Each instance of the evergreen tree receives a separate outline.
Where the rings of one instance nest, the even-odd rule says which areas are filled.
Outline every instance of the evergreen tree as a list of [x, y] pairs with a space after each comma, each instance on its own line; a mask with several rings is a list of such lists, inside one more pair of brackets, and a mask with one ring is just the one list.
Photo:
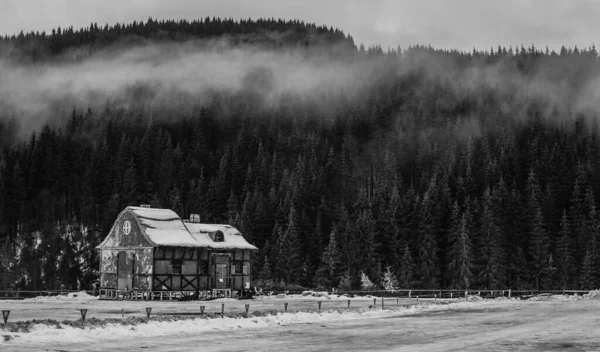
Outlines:
[[432, 207], [430, 195], [426, 192], [420, 204], [418, 238], [420, 278], [422, 287], [429, 288], [438, 288], [438, 278], [439, 270], [437, 253], [438, 249], [434, 231], [434, 220], [432, 212]]
[[569, 226], [566, 210], [563, 210], [563, 214], [561, 218], [559, 235], [556, 244], [556, 257], [558, 277], [558, 283], [560, 288], [565, 289], [571, 288], [574, 265], [572, 254], [572, 235]]
[[410, 251], [408, 244], [406, 244], [403, 253], [400, 266], [399, 283], [400, 287], [409, 288], [414, 284], [414, 271], [415, 273], [414, 263], [411, 256]]
[[277, 277], [283, 280], [287, 283], [293, 283], [297, 280], [300, 273], [301, 263], [301, 258], [299, 248], [299, 235], [300, 231], [298, 225], [298, 219], [295, 208], [292, 206], [289, 213], [288, 220], [288, 225], [286, 230], [279, 238], [277, 244], [277, 265], [276, 269], [278, 274]]
[[550, 243], [545, 229], [545, 225], [539, 205], [535, 210], [535, 217], [533, 221], [531, 232], [531, 237], [529, 251], [532, 258], [531, 267], [532, 265], [532, 275], [535, 280], [535, 285], [536, 289], [546, 288], [549, 284], [550, 267], [549, 262], [550, 257], [549, 248]]
[[472, 249], [472, 245], [467, 220], [467, 215], [463, 213], [456, 231], [451, 234], [450, 241], [451, 244], [449, 254], [450, 261], [449, 266], [449, 271], [452, 276], [451, 286], [455, 288], [467, 289], [471, 287], [473, 277], [472, 270], [473, 266]]
[[586, 250], [581, 269], [580, 273], [579, 280], [580, 289], [585, 290], [591, 290], [594, 286], [594, 254], [595, 248], [591, 247]]
[[360, 273], [361, 287], [362, 290], [374, 290], [377, 288], [365, 273], [361, 271]]
[[329, 243], [322, 255], [321, 264], [315, 276], [315, 284], [318, 286], [333, 287], [337, 286], [336, 277], [339, 265], [339, 255], [337, 247], [337, 243], [335, 234], [336, 230], [334, 229], [330, 234]]
[[265, 256], [264, 263], [262, 267], [258, 276], [258, 279], [263, 280], [268, 280], [272, 278], [272, 273], [268, 258], [268, 256]]
[[501, 244], [501, 238], [500, 228], [497, 226], [493, 209], [492, 194], [488, 186], [484, 193], [483, 200], [483, 210], [481, 216], [479, 232], [479, 251], [477, 267], [477, 280], [481, 287], [493, 290], [503, 288], [505, 279], [504, 274], [503, 256]]
[[398, 281], [392, 271], [390, 266], [387, 266], [383, 277], [382, 285], [385, 291], [392, 291], [398, 288]]
[[348, 291], [352, 289], [352, 281], [351, 276], [349, 271], [346, 271], [340, 281], [339, 288], [339, 289], [344, 291]]

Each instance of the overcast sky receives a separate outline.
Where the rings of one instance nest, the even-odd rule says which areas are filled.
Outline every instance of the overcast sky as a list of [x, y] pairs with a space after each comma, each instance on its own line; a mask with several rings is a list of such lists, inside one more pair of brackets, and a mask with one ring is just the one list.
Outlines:
[[50, 30], [56, 27], [73, 26], [77, 28], [96, 22], [100, 25], [144, 20], [150, 17], [157, 19], [191, 19], [209, 16], [241, 18], [271, 17], [302, 20], [339, 28], [353, 36], [357, 44], [380, 44], [385, 48], [399, 45], [403, 47], [413, 44], [430, 44], [435, 47], [469, 50], [474, 47], [481, 49], [499, 45], [510, 46], [535, 44], [539, 49], [548, 46], [552, 49], [558, 49], [560, 45], [588, 47], [595, 43], [600, 32], [600, 1], [595, 0], [358, 0], [137, 0], [0, 0], [0, 34], [15, 34], [22, 30]]

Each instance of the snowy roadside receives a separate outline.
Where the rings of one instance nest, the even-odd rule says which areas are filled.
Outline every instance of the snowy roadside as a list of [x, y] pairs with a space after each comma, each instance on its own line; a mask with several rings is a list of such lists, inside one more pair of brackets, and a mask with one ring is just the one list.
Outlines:
[[300, 300], [304, 301], [311, 300], [317, 301], [330, 300], [338, 300], [342, 301], [347, 300], [370, 300], [374, 298], [379, 299], [381, 298], [377, 296], [367, 295], [362, 296], [360, 295], [350, 295], [344, 294], [330, 293], [326, 291], [305, 291], [301, 294], [287, 294], [265, 295], [256, 296], [251, 300], [257, 301], [280, 300]]
[[89, 342], [110, 339], [117, 339], [125, 337], [147, 337], [183, 335], [196, 333], [237, 329], [249, 329], [266, 328], [279, 325], [283, 325], [307, 323], [321, 323], [393, 316], [413, 315], [420, 313], [444, 311], [462, 311], [482, 307], [491, 308], [519, 304], [524, 301], [510, 299], [512, 300], [486, 300], [470, 302], [459, 302], [443, 304], [433, 304], [416, 305], [404, 308], [384, 309], [360, 309], [356, 311], [332, 310], [320, 313], [314, 312], [280, 313], [258, 317], [240, 318], [194, 319], [174, 321], [152, 321], [140, 323], [136, 325], [108, 324], [102, 327], [82, 328], [60, 325], [49, 326], [42, 324], [33, 324], [27, 333], [17, 333], [1, 331], [4, 342], [14, 344], [29, 342], [48, 343], [65, 341], [82, 342]]
[[65, 295], [47, 296], [40, 296], [33, 298], [24, 299], [25, 302], [30, 301], [38, 301], [42, 302], [55, 301], [81, 301], [98, 300], [100, 297], [90, 295], [85, 291], [81, 291], [79, 292], [72, 292]]

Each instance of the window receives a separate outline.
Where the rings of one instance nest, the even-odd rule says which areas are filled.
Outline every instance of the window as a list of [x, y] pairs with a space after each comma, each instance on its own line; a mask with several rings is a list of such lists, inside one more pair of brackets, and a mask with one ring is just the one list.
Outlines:
[[208, 261], [200, 261], [199, 264], [199, 275], [209, 276], [209, 268]]
[[179, 274], [179, 276], [182, 272], [182, 260], [178, 259], [174, 259], [173, 261], [172, 259], [172, 266], [171, 264], [172, 270], [172, 274]]
[[214, 241], [217, 242], [223, 242], [224, 240], [224, 236], [222, 232], [220, 231], [218, 231], [214, 233]]
[[232, 265], [232, 275], [249, 275], [249, 267], [248, 263], [244, 263], [243, 261], [234, 261]]

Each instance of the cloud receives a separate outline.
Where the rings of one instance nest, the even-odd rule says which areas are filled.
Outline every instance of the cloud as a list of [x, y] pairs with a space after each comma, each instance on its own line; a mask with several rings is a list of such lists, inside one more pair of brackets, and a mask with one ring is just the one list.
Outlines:
[[369, 72], [369, 60], [353, 62], [335, 60], [312, 53], [289, 50], [281, 52], [259, 50], [255, 47], [230, 46], [226, 40], [213, 41], [193, 41], [185, 43], [159, 44], [147, 44], [125, 49], [110, 47], [84, 60], [55, 62], [37, 66], [0, 60], [0, 117], [18, 117], [26, 128], [22, 133], [28, 133], [54, 118], [67, 115], [73, 107], [99, 109], [109, 102], [115, 107], [172, 110], [182, 113], [193, 110], [195, 106], [207, 105], [213, 91], [237, 94], [254, 94], [253, 100], [267, 108], [276, 106], [284, 94], [296, 96], [309, 101], [318, 100], [329, 94], [344, 91], [349, 97], [359, 91]]

